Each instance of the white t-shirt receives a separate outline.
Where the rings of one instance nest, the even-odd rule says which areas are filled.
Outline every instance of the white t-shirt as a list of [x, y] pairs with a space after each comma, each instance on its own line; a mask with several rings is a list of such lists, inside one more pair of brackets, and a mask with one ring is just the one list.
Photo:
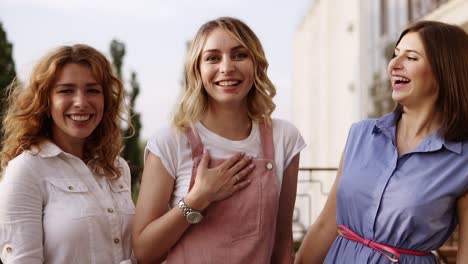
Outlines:
[[[157, 131], [148, 141], [145, 151], [145, 159], [148, 151], [160, 158], [165, 168], [170, 175], [175, 178], [174, 189], [170, 204], [174, 208], [179, 200], [187, 194], [190, 182], [193, 164], [192, 159], [191, 147], [185, 134], [173, 126], [165, 126]], [[198, 132], [202, 141], [204, 148], [208, 149], [211, 158], [216, 159], [227, 159], [235, 153], [241, 151], [257, 159], [262, 152], [259, 127], [258, 123], [253, 122], [251, 133], [246, 139], [238, 141], [233, 141], [222, 137], [210, 131], [199, 122], [197, 122], [194, 127]], [[284, 170], [295, 156], [306, 146], [304, 141], [297, 128], [287, 121], [278, 119], [273, 119], [273, 138], [276, 172], [280, 189]]]

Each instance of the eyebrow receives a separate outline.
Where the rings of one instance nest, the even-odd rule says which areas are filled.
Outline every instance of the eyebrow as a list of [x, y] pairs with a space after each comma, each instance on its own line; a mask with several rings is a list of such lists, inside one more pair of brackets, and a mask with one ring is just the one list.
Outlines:
[[[77, 85], [73, 83], [59, 83], [54, 87], [62, 87], [60, 86], [69, 87], [73, 87]], [[88, 87], [96, 86], [100, 86], [100, 84], [96, 82], [92, 82], [90, 83], [86, 83], [85, 86]]]
[[[403, 51], [406, 52], [412, 52], [417, 54], [421, 56], [423, 55], [419, 52], [415, 50], [410, 49], [406, 49], [406, 50]], [[400, 51], [400, 49], [396, 47], [395, 50]]]
[[[231, 51], [235, 51], [241, 49], [245, 49], [245, 47], [241, 45], [237, 45], [239, 46], [236, 46], [232, 48], [231, 47]], [[204, 53], [215, 52], [219, 52], [219, 49], [209, 49], [204, 51], [203, 50], [203, 55]]]

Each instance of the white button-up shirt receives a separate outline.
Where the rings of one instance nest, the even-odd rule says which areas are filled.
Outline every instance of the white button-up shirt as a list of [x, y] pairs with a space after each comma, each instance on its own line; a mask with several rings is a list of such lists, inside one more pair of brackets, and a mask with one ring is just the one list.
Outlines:
[[117, 179], [112, 180], [97, 175], [80, 159], [63, 151], [50, 141], [45, 141], [36, 149], [26, 151], [10, 161], [0, 182], [0, 252], [3, 263], [27, 264], [42, 263], [58, 264], [91, 263], [131, 263], [132, 256], [131, 243], [131, 229], [135, 211], [130, 192], [130, 173], [127, 163], [121, 158], [117, 159], [123, 175]]

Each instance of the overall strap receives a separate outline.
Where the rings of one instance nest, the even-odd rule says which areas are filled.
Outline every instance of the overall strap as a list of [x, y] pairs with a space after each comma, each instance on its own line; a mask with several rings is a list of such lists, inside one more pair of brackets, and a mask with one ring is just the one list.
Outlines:
[[185, 131], [185, 135], [186, 135], [188, 140], [191, 147], [192, 155], [192, 159], [194, 159], [197, 157], [201, 156], [203, 153], [203, 144], [199, 135], [197, 131], [191, 127], [188, 127]]
[[259, 125], [259, 129], [261, 141], [262, 149], [262, 158], [267, 159], [274, 160], [274, 148], [272, 130], [272, 124], [268, 126], [265, 122], [260, 122]]

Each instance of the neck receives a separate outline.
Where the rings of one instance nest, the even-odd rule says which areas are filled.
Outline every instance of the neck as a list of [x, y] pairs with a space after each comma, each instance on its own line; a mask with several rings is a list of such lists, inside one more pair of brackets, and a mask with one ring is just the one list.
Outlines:
[[440, 128], [441, 123], [440, 118], [440, 114], [434, 108], [430, 109], [411, 110], [404, 107], [401, 118], [398, 123], [398, 129], [401, 135], [405, 136], [405, 138], [424, 138], [433, 133]]
[[59, 139], [55, 137], [51, 138], [55, 144], [61, 149], [65, 152], [66, 152], [75, 156], [81, 159], [83, 159], [84, 141], [85, 140], [69, 140], [71, 139], [63, 140]]
[[247, 108], [245, 107], [234, 108], [224, 107], [216, 107], [209, 105], [206, 115], [202, 118], [201, 122], [206, 128], [215, 133], [225, 138], [232, 140], [242, 140], [248, 137], [250, 134], [252, 126], [252, 121], [248, 115]]

